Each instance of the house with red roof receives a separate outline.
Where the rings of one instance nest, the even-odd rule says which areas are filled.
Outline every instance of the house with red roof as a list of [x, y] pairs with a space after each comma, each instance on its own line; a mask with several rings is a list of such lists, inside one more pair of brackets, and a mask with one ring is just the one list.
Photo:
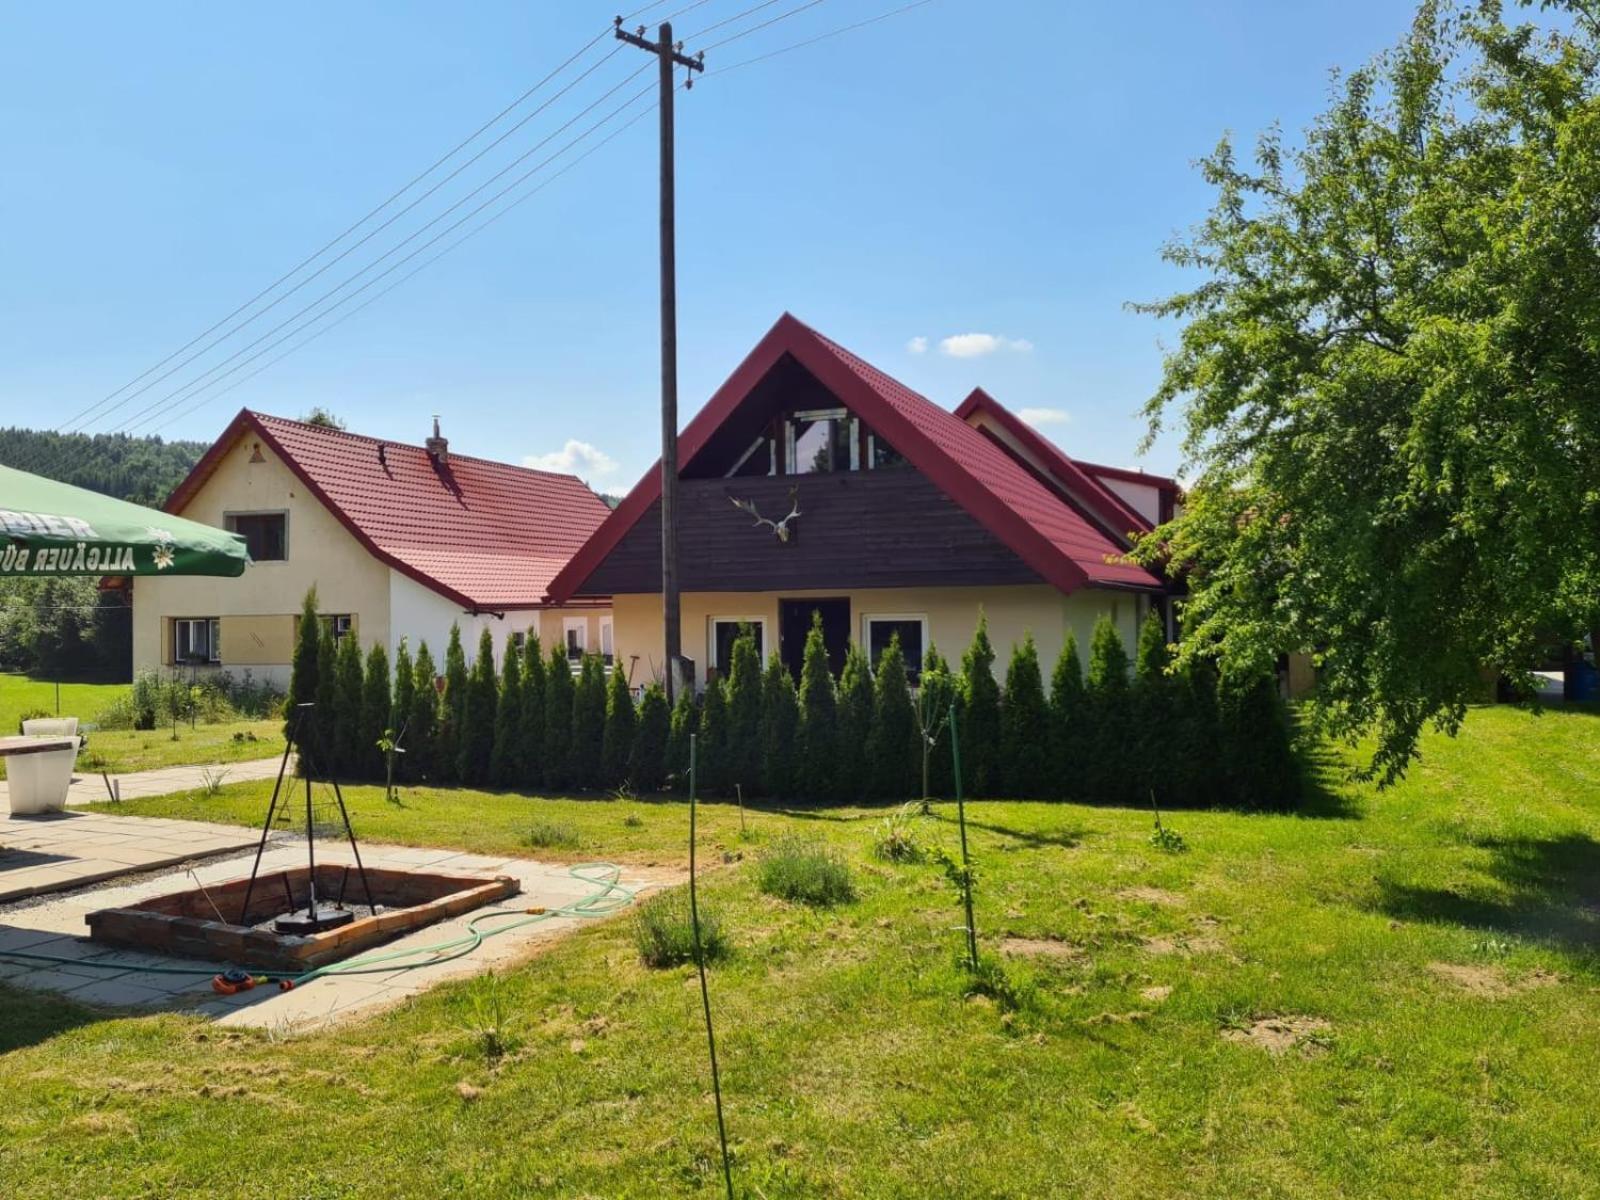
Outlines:
[[414, 652], [425, 639], [440, 666], [452, 623], [459, 624], [470, 657], [483, 627], [492, 630], [497, 647], [531, 634], [579, 650], [611, 651], [611, 620], [607, 598], [591, 594], [556, 607], [546, 600], [551, 580], [608, 516], [608, 505], [577, 478], [452, 453], [436, 422], [424, 445], [410, 445], [246, 410], [238, 414], [165, 504], [167, 511], [244, 534], [252, 561], [241, 579], [139, 578], [133, 581], [134, 669], [185, 667], [287, 683], [299, 612], [306, 589], [316, 586], [321, 614], [337, 636], [357, 636], [363, 647], [382, 642], [393, 656], [404, 636]]
[[[694, 662], [697, 686], [726, 667], [737, 628], [745, 623], [797, 673], [813, 614], [820, 614], [831, 660], [837, 670], [849, 642], [858, 641], [874, 659], [896, 634], [913, 664], [932, 643], [953, 660], [966, 645], [983, 610], [1002, 672], [1010, 647], [1031, 631], [1047, 669], [1071, 632], [1085, 654], [1095, 621], [1109, 615], [1131, 648], [1139, 623], [1153, 609], [1170, 621], [1170, 584], [1124, 557], [1131, 538], [1173, 515], [1181, 491], [1173, 479], [1075, 461], [983, 391], [974, 392], [954, 413], [923, 397], [790, 315], [784, 315], [680, 434], [679, 532], [682, 653]], [[551, 580], [550, 600], [561, 605], [610, 599], [618, 660], [635, 684], [663, 676], [660, 562], [660, 479], [654, 467]]]

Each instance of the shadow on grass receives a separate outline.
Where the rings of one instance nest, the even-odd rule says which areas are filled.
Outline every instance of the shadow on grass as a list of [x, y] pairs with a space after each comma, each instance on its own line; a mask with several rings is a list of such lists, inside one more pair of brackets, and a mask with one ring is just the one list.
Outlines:
[[[1070, 849], [1079, 845], [1085, 835], [1084, 830], [1029, 831], [995, 823], [973, 819], [970, 805], [966, 823], [969, 828], [977, 829], [1014, 840], [1036, 848], [1052, 847]], [[959, 823], [956, 815], [934, 811], [929, 814], [934, 819], [953, 826]]]
[[1473, 843], [1491, 854], [1485, 871], [1503, 887], [1492, 890], [1432, 888], [1379, 879], [1380, 895], [1375, 907], [1397, 919], [1459, 926], [1509, 933], [1551, 943], [1590, 956], [1600, 955], [1600, 842], [1585, 834], [1569, 834], [1551, 838], [1482, 837]]
[[16, 988], [0, 982], [0, 1055], [46, 1041], [68, 1030], [103, 1019], [103, 1014], [51, 994]]

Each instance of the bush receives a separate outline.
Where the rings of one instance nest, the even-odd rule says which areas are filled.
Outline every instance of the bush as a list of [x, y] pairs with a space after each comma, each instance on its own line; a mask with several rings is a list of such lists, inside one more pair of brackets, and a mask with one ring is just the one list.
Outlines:
[[361, 744], [360, 776], [371, 779], [382, 779], [384, 772], [384, 754], [378, 744], [393, 726], [393, 702], [388, 654], [382, 642], [373, 644], [368, 654], [365, 669], [361, 717]]
[[1092, 637], [1087, 686], [1090, 713], [1087, 761], [1084, 775], [1091, 796], [1100, 800], [1137, 802], [1138, 778], [1130, 768], [1129, 708], [1127, 654], [1121, 637], [1110, 617], [1102, 615], [1096, 623]]
[[856, 892], [849, 867], [836, 851], [820, 843], [792, 835], [778, 840], [762, 860], [758, 879], [760, 890], [776, 897], [817, 907], [827, 907], [854, 900]]
[[949, 747], [949, 722], [951, 709], [956, 700], [959, 682], [951, 673], [948, 664], [931, 642], [924, 657], [915, 710], [917, 721], [923, 800], [933, 796], [947, 797], [953, 795], [953, 765]]
[[435, 755], [438, 730], [439, 694], [437, 688], [437, 668], [426, 641], [422, 640], [419, 644], [413, 670], [414, 682], [409, 713], [404, 719], [406, 731], [403, 743], [408, 749], [404, 760], [408, 777], [415, 779], [433, 778], [436, 767]]
[[175, 722], [211, 724], [247, 719], [262, 719], [282, 713], [283, 693], [246, 675], [241, 682], [226, 674], [211, 674], [192, 681], [181, 672], [168, 676], [149, 670], [138, 673], [129, 689], [100, 710], [93, 718], [97, 727], [105, 730], [152, 729]]
[[811, 628], [807, 636], [798, 697], [799, 711], [797, 738], [796, 791], [801, 798], [815, 802], [824, 802], [834, 793], [836, 776], [837, 719], [835, 686], [828, 661], [820, 612], [814, 610]]
[[726, 789], [731, 790], [736, 784], [748, 795], [759, 791], [762, 779], [762, 680], [760, 659], [752, 632], [748, 626], [742, 626], [733, 644], [725, 696], [727, 703], [727, 733], [724, 755]]
[[497, 718], [499, 687], [494, 662], [494, 643], [489, 628], [481, 629], [476, 656], [466, 683], [465, 700], [460, 710], [458, 778], [464, 783], [481, 786], [490, 782]]
[[1028, 633], [1021, 644], [1014, 647], [1007, 671], [1005, 693], [1001, 711], [1002, 751], [1001, 773], [1007, 793], [1022, 799], [1042, 799], [1051, 793], [1050, 730], [1039, 661], [1032, 635]]
[[761, 721], [760, 725], [761, 783], [765, 794], [786, 800], [795, 794], [798, 763], [797, 754], [797, 737], [799, 721], [798, 699], [793, 679], [775, 649], [770, 655], [762, 681]]
[[1079, 792], [1085, 770], [1086, 728], [1088, 719], [1082, 670], [1075, 636], [1069, 632], [1052, 674], [1049, 703], [1050, 749], [1053, 773], [1052, 796], [1074, 795]]
[[999, 756], [1001, 737], [1000, 693], [992, 670], [995, 657], [988, 635], [985, 614], [981, 611], [973, 640], [962, 659], [962, 681], [957, 719], [959, 723], [958, 734], [962, 755], [965, 795], [994, 797], [1000, 790]]
[[632, 750], [637, 731], [638, 721], [632, 695], [623, 672], [614, 665], [607, 689], [602, 748], [602, 786], [614, 788], [629, 784]]
[[544, 709], [543, 776], [547, 788], [556, 789], [566, 786], [569, 777], [574, 687], [572, 672], [563, 646], [558, 643], [552, 647], [545, 674], [546, 687]]
[[23, 723], [31, 720], [47, 718], [52, 718], [55, 714], [45, 708], [33, 708], [22, 712], [19, 717], [17, 731], [19, 736], [23, 731]]
[[436, 782], [454, 782], [459, 778], [462, 722], [468, 688], [468, 670], [458, 624], [452, 623], [444, 661], [444, 689], [439, 702], [433, 757]]
[[524, 840], [524, 844], [536, 848], [555, 848], [570, 849], [578, 847], [581, 843], [581, 838], [576, 828], [567, 822], [545, 820], [534, 823]]
[[685, 688], [678, 696], [672, 708], [666, 750], [665, 769], [671, 786], [680, 791], [686, 791], [689, 783], [690, 759], [690, 738], [698, 732], [700, 709], [690, 688]]
[[[634, 924], [635, 941], [644, 965], [654, 968], [666, 968], [696, 961], [693, 926], [688, 896], [683, 890], [674, 890], [654, 897], [642, 904], [637, 911]], [[701, 952], [704, 962], [714, 962], [726, 956], [730, 947], [716, 912], [701, 904], [699, 915]]]
[[602, 786], [601, 771], [601, 757], [606, 716], [606, 682], [603, 661], [598, 654], [584, 654], [573, 691], [571, 744], [569, 750], [569, 783], [576, 788], [593, 789]]
[[521, 678], [522, 655], [509, 637], [505, 647], [495, 718], [494, 738], [489, 767], [490, 782], [497, 788], [512, 788], [525, 777], [522, 708], [524, 694]]
[[882, 861], [900, 863], [921, 862], [926, 856], [926, 852], [918, 838], [915, 826], [921, 808], [920, 801], [908, 801], [882, 822], [873, 845], [873, 855]]
[[521, 783], [534, 787], [538, 786], [543, 777], [543, 755], [545, 738], [546, 664], [538, 638], [530, 634], [525, 641], [521, 669], [522, 698], [520, 708], [521, 730]]
[[697, 788], [700, 795], [719, 795], [733, 791], [727, 763], [728, 715], [723, 682], [720, 677], [712, 680], [705, 689], [696, 732], [694, 763]]
[[830, 798], [851, 803], [863, 798], [871, 781], [868, 770], [868, 738], [871, 732], [874, 697], [870, 665], [864, 651], [853, 641], [849, 647], [839, 681], [835, 730], [834, 787]]
[[916, 719], [913, 710], [903, 654], [896, 633], [880, 657], [873, 683], [873, 716], [868, 741], [868, 753], [872, 795], [882, 799], [903, 800], [919, 793], [920, 757]]
[[645, 690], [637, 711], [637, 723], [630, 752], [627, 775], [633, 786], [643, 793], [660, 790], [666, 774], [666, 759], [672, 715], [669, 711], [664, 690], [660, 683], [652, 683]]

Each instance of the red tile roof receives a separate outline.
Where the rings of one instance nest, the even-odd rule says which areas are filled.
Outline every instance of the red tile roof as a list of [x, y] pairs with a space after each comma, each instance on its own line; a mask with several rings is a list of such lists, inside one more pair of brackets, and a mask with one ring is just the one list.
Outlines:
[[[1142, 567], [1119, 561], [1122, 548], [978, 430], [786, 313], [680, 434], [680, 464], [686, 467], [718, 428], [785, 354], [792, 356], [857, 415], [1044, 578], [1064, 592], [1092, 585], [1163, 591], [1163, 583]], [[598, 565], [660, 495], [659, 464], [645, 475], [596, 533], [551, 582], [551, 597], [559, 602], [575, 594]]]
[[541, 606], [552, 577], [603, 522], [609, 510], [603, 501], [576, 477], [533, 470], [452, 453], [441, 469], [426, 449], [243, 410], [166, 502], [168, 512], [181, 512], [239, 438], [250, 432], [260, 437], [373, 555], [422, 584], [473, 610], [500, 611]]

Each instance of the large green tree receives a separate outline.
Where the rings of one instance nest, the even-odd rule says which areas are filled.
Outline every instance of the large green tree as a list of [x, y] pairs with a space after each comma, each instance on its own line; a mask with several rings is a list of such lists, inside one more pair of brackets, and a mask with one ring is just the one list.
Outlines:
[[1390, 780], [1406, 767], [1428, 722], [1454, 731], [1490, 667], [1524, 680], [1543, 646], [1593, 630], [1600, 605], [1600, 242], [1596, 235], [1600, 174], [1600, 22], [1591, 3], [1539, 4], [1566, 11], [1536, 30], [1492, 0], [1466, 9], [1425, 2], [1401, 44], [1343, 78], [1332, 102], [1294, 149], [1269, 130], [1247, 164], [1226, 139], [1201, 164], [1217, 203], [1190, 237], [1167, 248], [1167, 260], [1204, 275], [1195, 288], [1142, 308], [1183, 326], [1148, 409], [1153, 434], [1176, 412], [1193, 481], [1182, 513], [1142, 543], [1141, 557], [1186, 567], [1190, 588], [1180, 660], [1217, 658], [1225, 691], [1248, 691], [1286, 650], [1311, 651], [1318, 670], [1316, 717], [1334, 734], [1375, 736], [1374, 771]]

